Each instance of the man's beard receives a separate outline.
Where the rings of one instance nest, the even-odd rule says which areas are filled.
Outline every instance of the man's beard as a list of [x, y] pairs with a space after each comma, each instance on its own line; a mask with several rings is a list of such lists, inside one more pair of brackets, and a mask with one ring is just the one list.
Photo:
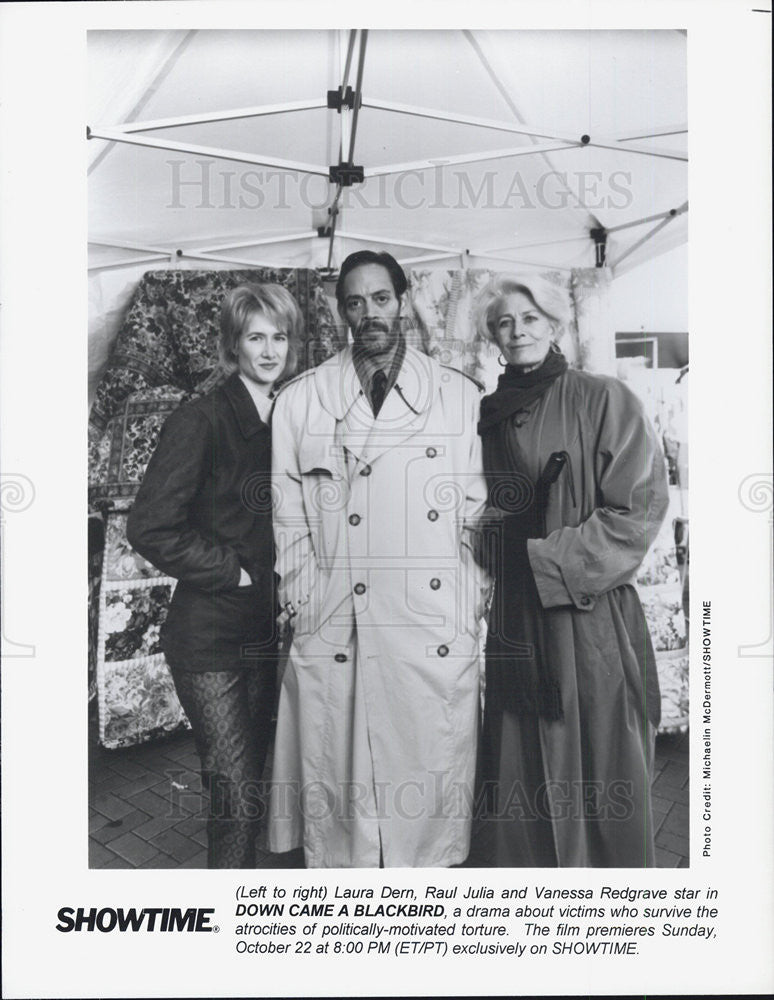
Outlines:
[[376, 356], [390, 353], [397, 344], [400, 334], [400, 317], [390, 322], [379, 320], [374, 320], [360, 324], [353, 336], [354, 348], [359, 353]]

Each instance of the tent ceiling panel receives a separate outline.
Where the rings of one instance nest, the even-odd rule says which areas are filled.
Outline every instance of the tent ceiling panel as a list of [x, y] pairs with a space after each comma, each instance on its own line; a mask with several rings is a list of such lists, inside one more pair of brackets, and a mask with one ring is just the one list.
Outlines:
[[169, 72], [164, 86], [159, 88], [143, 112], [143, 118], [162, 118], [175, 115], [297, 100], [313, 96], [323, 96], [338, 74], [338, 61], [335, 57], [335, 33], [322, 31], [221, 31], [196, 31], [184, 54]]
[[[388, 240], [402, 260], [423, 252], [400, 247], [400, 240], [470, 250], [531, 255], [556, 266], [587, 265], [595, 260], [590, 230], [597, 226], [616, 227], [679, 207], [688, 199], [686, 162], [594, 146], [594, 140], [678, 151], [686, 150], [685, 37], [677, 31], [563, 32], [369, 31], [363, 86], [366, 105], [360, 110], [354, 160], [368, 170], [423, 161], [431, 167], [369, 179], [342, 192], [337, 229]], [[90, 183], [91, 235], [165, 248], [307, 232], [325, 224], [335, 189], [326, 179], [277, 169], [274, 165], [232, 162], [216, 151], [311, 164], [324, 171], [337, 160], [342, 115], [320, 108], [261, 117], [245, 117], [159, 129], [147, 137], [215, 149], [215, 154], [144, 148], [94, 139]], [[300, 31], [90, 32], [90, 124], [113, 125], [320, 98], [339, 85], [348, 32]], [[511, 123], [544, 136], [591, 137], [591, 144], [524, 155], [499, 156], [502, 151], [526, 152], [547, 139], [368, 107], [368, 99]], [[326, 263], [327, 242], [317, 239], [256, 250], [261, 260], [279, 258], [289, 263]], [[627, 267], [685, 239], [688, 224], [682, 215], [626, 257]], [[610, 236], [608, 260], [623, 256], [653, 225], [619, 230]], [[334, 248], [335, 261], [350, 244], [342, 239]], [[494, 154], [478, 162], [464, 162], [467, 156]], [[356, 59], [349, 78], [354, 85]]]
[[665, 125], [687, 119], [685, 48], [685, 39], [678, 31], [571, 31], [475, 32], [475, 41], [521, 112], [530, 121], [546, 122], [574, 134], [627, 134], [646, 125]]

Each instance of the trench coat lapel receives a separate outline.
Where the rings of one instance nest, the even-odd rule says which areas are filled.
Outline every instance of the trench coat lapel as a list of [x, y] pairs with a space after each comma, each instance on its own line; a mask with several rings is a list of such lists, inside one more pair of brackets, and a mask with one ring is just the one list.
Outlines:
[[[338, 456], [345, 449], [359, 461], [371, 463], [387, 450], [399, 445], [425, 427], [432, 402], [439, 389], [440, 377], [438, 365], [424, 354], [409, 347], [396, 383], [386, 397], [378, 417], [374, 417], [370, 404], [362, 389], [352, 358], [351, 347], [347, 348], [315, 370], [316, 389], [324, 411], [335, 420], [338, 432], [335, 436], [338, 446], [331, 446], [329, 437], [327, 447], [319, 446], [321, 465], [336, 474], [342, 470]], [[325, 438], [326, 434], [320, 433], [319, 438]], [[327, 464], [322, 459], [328, 454]], [[314, 429], [322, 432], [322, 427]]]
[[409, 438], [420, 432], [426, 427], [432, 402], [440, 387], [438, 366], [426, 355], [408, 347], [403, 365], [394, 385], [386, 397], [377, 418], [372, 418], [372, 429], [367, 441], [363, 460], [371, 464], [384, 452], [399, 446]]

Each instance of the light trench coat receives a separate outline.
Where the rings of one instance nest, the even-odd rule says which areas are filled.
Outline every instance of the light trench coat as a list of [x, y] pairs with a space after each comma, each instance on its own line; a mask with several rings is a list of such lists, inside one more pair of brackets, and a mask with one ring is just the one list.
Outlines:
[[293, 639], [281, 689], [270, 805], [270, 848], [282, 852], [303, 845], [309, 867], [446, 866], [462, 862], [469, 852], [479, 710], [479, 624], [488, 582], [473, 559], [469, 535], [487, 501], [477, 423], [480, 393], [474, 381], [411, 348], [376, 419], [362, 389], [348, 348], [294, 380], [278, 395], [273, 416], [273, 478], [275, 533], [281, 604], [294, 606]]

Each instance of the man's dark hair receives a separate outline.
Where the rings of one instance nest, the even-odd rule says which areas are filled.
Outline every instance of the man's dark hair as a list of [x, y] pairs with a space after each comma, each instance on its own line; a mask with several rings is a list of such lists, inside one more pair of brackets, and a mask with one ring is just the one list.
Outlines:
[[335, 292], [338, 305], [343, 309], [344, 283], [347, 275], [353, 270], [358, 267], [370, 264], [376, 264], [385, 268], [389, 273], [395, 294], [399, 298], [406, 291], [408, 283], [405, 273], [399, 263], [388, 252], [378, 252], [370, 250], [362, 250], [350, 254], [343, 262], [341, 266]]

